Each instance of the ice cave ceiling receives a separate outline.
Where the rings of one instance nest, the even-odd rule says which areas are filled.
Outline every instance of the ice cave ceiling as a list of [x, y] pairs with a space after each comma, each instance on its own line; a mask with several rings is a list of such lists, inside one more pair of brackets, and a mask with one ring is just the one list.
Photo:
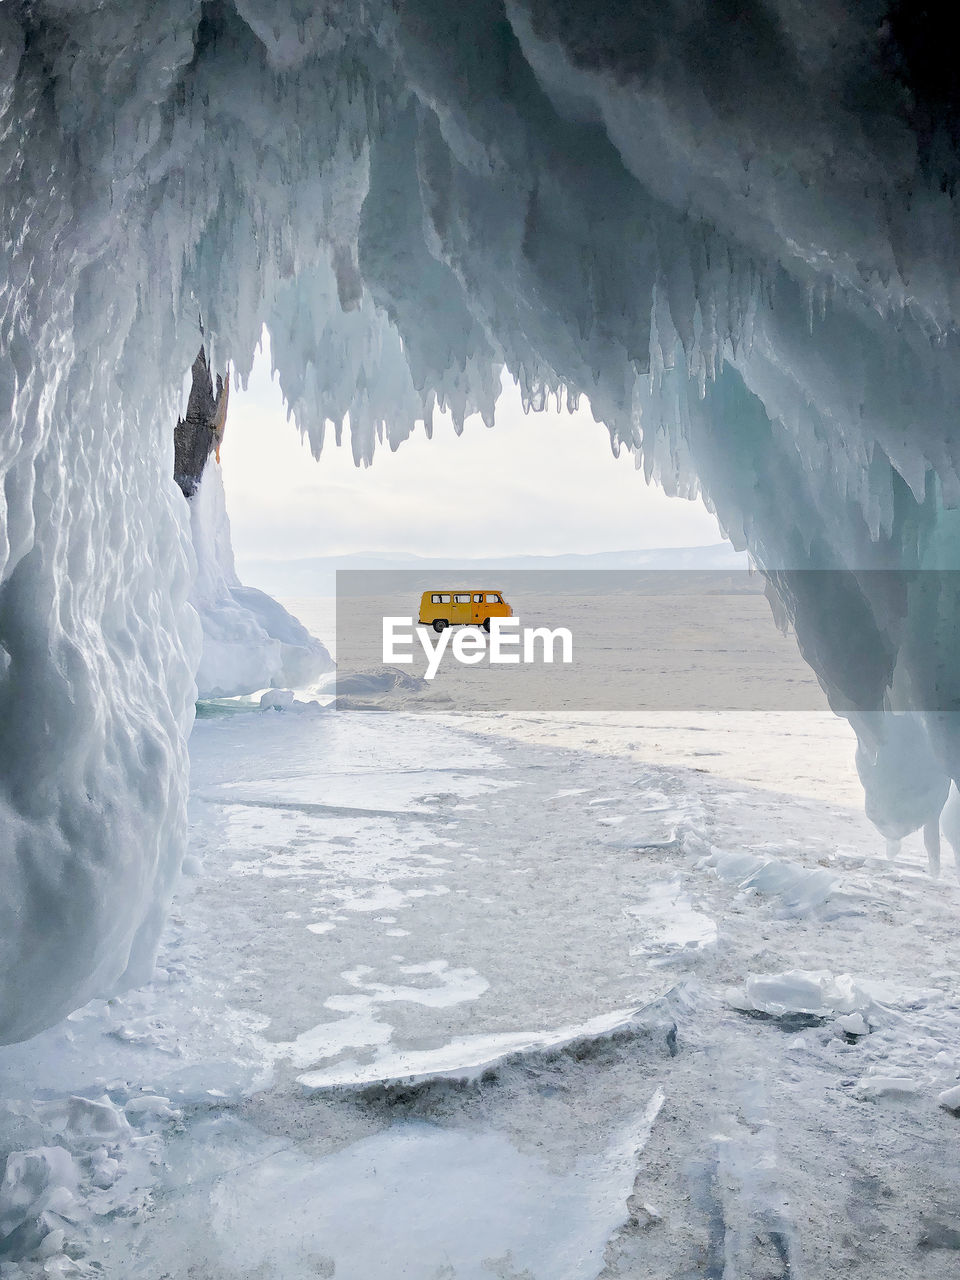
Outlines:
[[146, 973], [184, 840], [185, 744], [198, 653], [181, 498], [172, 481], [172, 436], [181, 377], [196, 356], [200, 312], [214, 363], [246, 370], [265, 322], [284, 394], [316, 450], [349, 413], [354, 456], [367, 462], [380, 440], [396, 447], [437, 402], [491, 419], [504, 363], [535, 408], [553, 391], [588, 395], [596, 415], [670, 491], [704, 494], [732, 538], [770, 569], [835, 569], [828, 581], [781, 574], [775, 584], [824, 683], [870, 741], [878, 710], [922, 708], [930, 772], [960, 774], [960, 741], [951, 731], [956, 630], [945, 576], [889, 579], [870, 570], [953, 569], [960, 543], [957, 154], [959, 91], [945, 6], [832, 0], [367, 0], [363, 3], [7, 0], [0, 4], [0, 471], [0, 878], [0, 1039], [26, 1035], [120, 978]]

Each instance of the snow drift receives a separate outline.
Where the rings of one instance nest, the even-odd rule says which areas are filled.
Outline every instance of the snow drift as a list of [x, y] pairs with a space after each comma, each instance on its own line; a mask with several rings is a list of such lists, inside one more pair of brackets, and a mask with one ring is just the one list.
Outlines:
[[868, 753], [885, 743], [884, 710], [922, 710], [922, 749], [943, 779], [960, 774], [960, 742], [945, 709], [955, 702], [956, 615], [948, 589], [876, 590], [866, 571], [954, 567], [958, 540], [960, 344], [955, 141], [960, 120], [942, 6], [767, 0], [693, 7], [673, 0], [594, 6], [583, 0], [408, 0], [299, 7], [284, 0], [144, 3], [9, 0], [0, 9], [0, 471], [0, 770], [0, 1039], [23, 1037], [117, 980], [145, 977], [183, 843], [185, 747], [201, 641], [189, 594], [188, 523], [170, 474], [177, 389], [196, 351], [201, 309], [214, 363], [229, 356], [243, 373], [265, 322], [285, 398], [316, 452], [349, 415], [353, 456], [368, 463], [378, 442], [396, 447], [438, 403], [492, 420], [502, 364], [519, 380], [529, 406], [585, 393], [614, 440], [672, 492], [704, 494], [734, 541], [771, 569], [836, 571], [828, 586], [788, 572], [773, 583], [830, 695], [859, 724]]

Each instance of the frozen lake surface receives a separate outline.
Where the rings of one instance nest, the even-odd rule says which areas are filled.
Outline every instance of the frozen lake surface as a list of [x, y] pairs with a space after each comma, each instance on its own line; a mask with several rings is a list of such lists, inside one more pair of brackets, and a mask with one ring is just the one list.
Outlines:
[[[192, 741], [191, 853], [151, 987], [87, 1007], [29, 1043], [0, 1051], [0, 1130], [9, 1159], [0, 1197], [0, 1275], [394, 1280], [613, 1280], [617, 1277], [945, 1276], [960, 1260], [960, 1174], [955, 1157], [958, 1121], [937, 1099], [960, 1079], [960, 1009], [955, 941], [960, 892], [948, 859], [943, 882], [928, 880], [918, 838], [890, 865], [873, 830], [847, 800], [850, 742], [818, 714], [684, 723], [502, 718], [468, 724], [430, 715], [251, 711], [199, 720]], [[757, 772], [753, 783], [729, 781], [739, 758]], [[793, 772], [804, 795], [778, 793], [775, 782]]]

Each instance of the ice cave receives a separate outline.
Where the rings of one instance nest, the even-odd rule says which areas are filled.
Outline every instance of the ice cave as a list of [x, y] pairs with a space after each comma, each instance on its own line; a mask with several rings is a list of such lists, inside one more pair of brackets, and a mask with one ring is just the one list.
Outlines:
[[[949, 1275], [959, 1256], [960, 987], [955, 962], [956, 884], [928, 877], [957, 818], [960, 597], [960, 93], [949, 5], [883, 0], [473, 0], [320, 0], [4, 0], [0, 5], [0, 1017], [0, 1276], [413, 1276], [414, 1280]], [[869, 828], [880, 846], [926, 834], [909, 875], [836, 835], [813, 809], [787, 807], [775, 838], [746, 799], [739, 827], [717, 795], [692, 800], [664, 765], [614, 760], [600, 787], [578, 755], [527, 782], [545, 813], [594, 785], [601, 842], [567, 884], [541, 885], [527, 973], [552, 974], [532, 1005], [528, 979], [476, 1023], [445, 1013], [497, 986], [468, 959], [415, 953], [398, 906], [421, 913], [423, 936], [443, 934], [446, 903], [489, 901], [490, 885], [471, 862], [453, 899], [445, 882], [399, 891], [378, 870], [358, 912], [392, 926], [376, 946], [357, 940], [339, 962], [346, 987], [308, 1018], [218, 1003], [244, 969], [216, 970], [240, 909], [228, 892], [189, 939], [175, 892], [208, 838], [187, 807], [216, 793], [253, 807], [235, 724], [189, 747], [197, 700], [306, 685], [334, 666], [322, 640], [236, 574], [218, 473], [204, 449], [192, 481], [184, 423], [213, 421], [250, 370], [265, 325], [286, 410], [317, 458], [340, 441], [365, 468], [440, 412], [493, 425], [504, 368], [532, 411], [583, 398], [650, 484], [705, 502], [736, 549], [747, 551], [840, 723], [851, 726]], [[367, 721], [329, 732], [328, 866], [359, 838], [387, 849], [386, 865], [440, 867], [463, 844], [454, 824], [479, 806], [518, 886], [535, 854], [500, 812], [519, 782], [495, 771], [491, 747], [434, 725], [408, 744], [427, 791], [414, 792]], [[290, 813], [320, 820], [287, 777], [255, 829], [285, 850], [262, 884], [284, 886], [300, 847], [271, 832]], [[286, 750], [315, 751], [308, 716], [283, 741], [265, 717], [259, 760], [279, 780]], [[656, 865], [632, 907], [613, 888], [627, 849]], [[341, 885], [308, 937], [328, 946], [353, 908]], [[384, 792], [375, 804], [339, 773], [354, 753]], [[895, 993], [870, 986], [890, 955], [912, 975]], [[640, 782], [657, 801], [615, 825], [600, 810], [638, 798]], [[211, 1031], [215, 1006], [246, 1047], [226, 1049]], [[660, 983], [626, 981], [621, 946]], [[397, 1066], [383, 1008], [410, 1037]], [[208, 1205], [181, 1196], [193, 1179], [218, 1183]], [[402, 1123], [369, 1118], [377, 1085]], [[310, 1146], [298, 1145], [300, 1095], [311, 1099]], [[582, 1002], [558, 978], [565, 964], [586, 975]], [[539, 834], [559, 847], [585, 815]], [[374, 1212], [363, 1189], [380, 1175], [389, 1189]], [[863, 953], [846, 962], [842, 930], [857, 931]], [[230, 1179], [231, 1158], [272, 1175]], [[440, 778], [439, 759], [459, 761], [457, 785]], [[431, 804], [445, 818], [415, 845]], [[376, 978], [394, 951], [406, 977]], [[625, 917], [648, 941], [624, 941]], [[208, 995], [175, 994], [196, 979]]]

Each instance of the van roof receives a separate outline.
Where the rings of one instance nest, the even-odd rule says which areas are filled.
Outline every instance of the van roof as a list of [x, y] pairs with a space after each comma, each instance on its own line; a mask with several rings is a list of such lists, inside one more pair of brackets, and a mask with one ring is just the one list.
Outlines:
[[500, 590], [494, 588], [466, 587], [463, 586], [459, 587], [435, 587], [424, 591], [423, 595], [446, 593], [451, 594], [456, 593], [460, 594], [473, 593], [483, 593], [500, 594]]

